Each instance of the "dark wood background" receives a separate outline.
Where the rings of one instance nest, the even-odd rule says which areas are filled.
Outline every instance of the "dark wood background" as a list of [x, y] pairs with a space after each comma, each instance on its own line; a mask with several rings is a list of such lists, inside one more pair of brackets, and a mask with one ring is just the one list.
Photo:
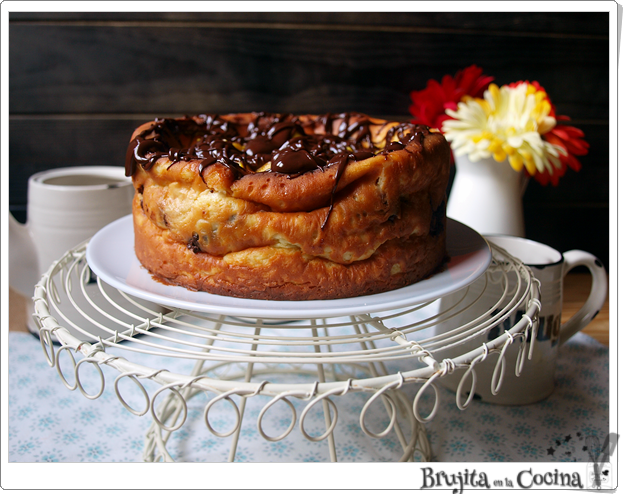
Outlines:
[[359, 111], [376, 116], [409, 120], [410, 90], [425, 88], [426, 82], [476, 63], [500, 85], [520, 80], [538, 80], [550, 94], [558, 113], [572, 117], [571, 124], [582, 128], [591, 147], [579, 173], [569, 171], [557, 187], [543, 187], [532, 180], [524, 196], [527, 237], [550, 244], [562, 251], [578, 248], [592, 252], [608, 264], [609, 242], [609, 161], [608, 140], [609, 90], [608, 13], [142, 13], [11, 13], [9, 17], [9, 143], [10, 211], [23, 222], [26, 218], [27, 178], [35, 172], [56, 167], [86, 165], [123, 165], [126, 146], [133, 129], [139, 124], [157, 117], [216, 112], [266, 111], [304, 113]]

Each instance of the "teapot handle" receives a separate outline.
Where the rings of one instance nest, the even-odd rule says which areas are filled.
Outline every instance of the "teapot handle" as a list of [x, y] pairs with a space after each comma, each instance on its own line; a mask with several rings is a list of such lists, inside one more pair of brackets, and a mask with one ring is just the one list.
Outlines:
[[16, 220], [10, 212], [9, 214], [9, 283], [10, 287], [22, 295], [28, 298], [32, 298], [35, 284], [39, 281], [40, 277], [38, 258], [34, 242], [30, 233], [28, 225], [23, 225]]

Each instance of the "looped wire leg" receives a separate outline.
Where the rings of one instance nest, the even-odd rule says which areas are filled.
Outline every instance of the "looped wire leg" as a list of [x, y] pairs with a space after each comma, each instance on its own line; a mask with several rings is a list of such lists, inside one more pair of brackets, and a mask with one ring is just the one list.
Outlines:
[[[430, 445], [424, 429], [411, 413], [411, 406], [407, 404], [406, 398], [402, 392], [398, 391], [404, 382], [404, 376], [399, 372], [399, 381], [392, 386], [387, 391], [388, 396], [393, 396], [403, 414], [409, 419], [412, 433], [411, 439], [408, 443], [398, 421], [395, 422], [395, 431], [404, 453], [403, 458], [407, 458], [402, 461], [413, 461], [413, 454], [416, 444], [421, 444], [425, 443], [424, 448], [426, 450], [430, 449]], [[383, 362], [374, 363], [369, 361], [368, 366], [370, 374], [375, 377], [389, 374], [385, 365]], [[357, 334], [367, 333], [367, 329], [365, 324], [357, 324], [357, 320], [351, 316], [351, 321]], [[360, 346], [365, 350], [371, 348], [376, 348], [374, 341], [361, 341]], [[387, 412], [391, 418], [391, 408], [384, 393], [380, 394]], [[379, 328], [385, 328], [381, 321], [374, 319], [375, 326]]]
[[[329, 405], [324, 399], [322, 403], [325, 420], [325, 426], [327, 427], [328, 435], [328, 445], [331, 462], [337, 462], [337, 456], [335, 442], [332, 432], [333, 429], [337, 423], [337, 408], [333, 403], [329, 401], [333, 405], [335, 414], [334, 421], [332, 421], [330, 413]], [[323, 364], [318, 364], [318, 377], [320, 382], [325, 382], [325, 377]], [[312, 319], [311, 322], [312, 327], [311, 329], [313, 338], [318, 338], [318, 330], [316, 325], [316, 321]], [[321, 349], [320, 345], [316, 345], [314, 349], [316, 353], [320, 353]], [[301, 430], [303, 430], [302, 424], [304, 419], [304, 414], [301, 417]]]

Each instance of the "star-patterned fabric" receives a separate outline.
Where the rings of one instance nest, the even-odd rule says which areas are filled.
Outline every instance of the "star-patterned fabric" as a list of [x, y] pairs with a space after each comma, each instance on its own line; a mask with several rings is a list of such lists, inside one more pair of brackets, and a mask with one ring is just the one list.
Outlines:
[[[425, 427], [432, 449], [432, 462], [591, 461], [589, 448], [592, 441], [600, 446], [609, 432], [609, 349], [584, 334], [578, 334], [560, 349], [556, 389], [553, 395], [537, 404], [513, 407], [500, 406], [474, 401], [463, 412], [457, 408], [454, 393], [440, 387], [438, 413]], [[45, 361], [39, 340], [28, 333], [9, 333], [8, 446], [9, 462], [143, 462], [146, 433], [152, 422], [151, 415], [135, 416], [120, 403], [114, 390], [115, 370], [102, 365], [105, 381], [103, 394], [95, 400], [86, 399], [78, 390], [69, 391]], [[258, 396], [247, 399], [234, 462], [330, 462], [328, 440], [308, 441], [298, 428], [301, 413], [307, 402], [294, 398], [290, 400], [297, 412], [296, 424], [291, 433], [280, 441], [267, 441], [257, 432], [257, 415], [271, 397]], [[331, 399], [338, 409], [338, 424], [333, 435], [337, 462], [397, 461], [403, 455], [400, 441], [394, 431], [381, 438], [368, 437], [359, 426], [360, 411], [371, 395], [354, 392]], [[230, 458], [232, 438], [215, 436], [205, 426], [204, 409], [211, 396], [201, 393], [189, 400], [187, 418], [183, 426], [171, 435], [167, 448], [174, 460], [189, 462], [225, 462]], [[264, 415], [262, 430], [269, 436], [277, 436], [290, 427], [293, 415], [287, 404], [278, 403]], [[231, 405], [219, 402], [209, 413], [210, 426], [217, 432], [227, 432], [235, 425]], [[305, 418], [305, 432], [316, 438], [326, 430], [323, 406], [318, 403]], [[365, 425], [374, 432], [381, 432], [389, 424], [385, 409], [380, 402], [371, 406], [365, 418]], [[100, 386], [99, 373], [81, 367], [81, 383], [88, 394], [96, 394]], [[137, 409], [145, 406], [144, 397], [129, 385], [122, 393], [130, 406]], [[133, 353], [133, 362], [154, 368], [160, 368], [157, 356]], [[189, 373], [193, 362], [179, 360], [178, 368], [166, 367], [173, 372]], [[402, 388], [411, 404], [419, 386], [409, 385]], [[422, 409], [432, 408], [433, 392], [422, 394]], [[388, 371], [406, 370], [409, 363], [402, 361]], [[151, 396], [157, 388], [148, 384], [144, 385]], [[234, 399], [240, 408], [240, 398]]]

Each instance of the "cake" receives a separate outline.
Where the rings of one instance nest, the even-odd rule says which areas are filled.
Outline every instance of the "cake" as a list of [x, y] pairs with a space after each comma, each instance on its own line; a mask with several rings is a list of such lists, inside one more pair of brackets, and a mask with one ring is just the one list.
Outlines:
[[126, 175], [131, 176], [135, 189], [133, 212], [136, 257], [157, 281], [198, 291], [243, 298], [275, 300], [307, 300], [332, 299], [368, 295], [404, 287], [431, 275], [443, 264], [446, 254], [446, 193], [450, 164], [450, 147], [441, 133], [423, 126], [382, 120], [357, 113], [310, 115], [249, 113], [157, 119], [142, 125], [133, 132], [126, 155]]

